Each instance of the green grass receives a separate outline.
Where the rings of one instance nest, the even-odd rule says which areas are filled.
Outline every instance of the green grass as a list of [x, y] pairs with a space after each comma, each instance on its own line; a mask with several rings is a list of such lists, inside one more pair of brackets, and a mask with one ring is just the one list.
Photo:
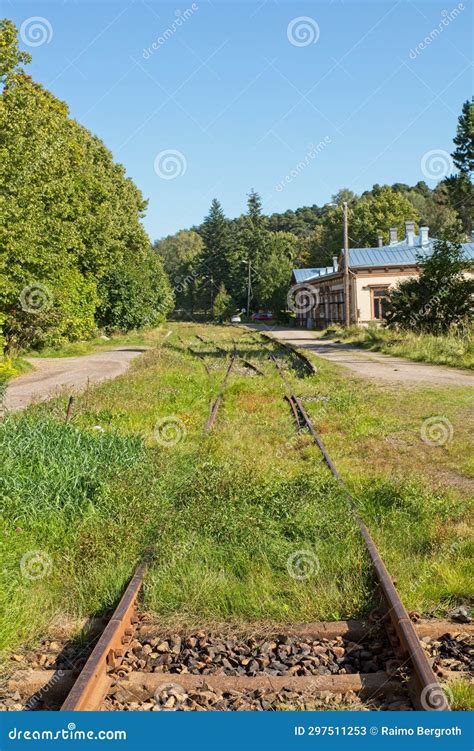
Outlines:
[[[155, 558], [145, 581], [144, 605], [158, 615], [162, 624], [195, 624], [212, 621], [288, 621], [349, 618], [366, 614], [375, 603], [372, 571], [344, 495], [322, 462], [319, 452], [306, 432], [297, 435], [280, 380], [268, 355], [269, 345], [257, 336], [227, 327], [172, 324], [174, 334], [164, 340], [163, 331], [152, 335], [159, 344], [134, 361], [128, 374], [85, 391], [76, 401], [72, 423], [64, 426], [65, 396], [6, 419], [0, 426], [1, 472], [0, 649], [8, 650], [40, 633], [55, 614], [93, 615], [112, 605], [144, 552], [155, 545]], [[442, 407], [456, 426], [445, 467], [464, 473], [464, 466], [454, 446], [465, 422], [463, 390], [455, 396], [437, 392], [388, 392], [347, 377], [332, 364], [318, 361], [319, 375], [304, 378], [294, 358], [279, 355], [296, 392], [304, 397], [327, 395], [330, 401], [306, 401], [306, 405], [358, 500], [360, 508], [385, 556], [408, 607], [439, 613], [467, 598], [472, 574], [466, 565], [469, 540], [468, 497], [457, 487], [438, 487], [427, 468], [440, 466], [439, 454], [421, 445], [425, 473], [416, 472], [420, 416]], [[250, 376], [239, 366], [232, 375], [214, 431], [206, 437], [203, 431], [211, 398], [217, 394], [228, 360], [211, 345], [197, 341], [198, 332], [260, 365], [268, 377]], [[401, 449], [393, 449], [393, 435], [415, 442], [414, 456], [395, 472], [389, 469], [400, 461]], [[28, 554], [37, 553], [46, 575], [28, 579]], [[170, 416], [178, 427], [175, 443], [157, 427]], [[201, 360], [187, 351], [187, 343], [202, 352], [211, 371], [208, 376]]]
[[122, 346], [129, 345], [131, 346], [156, 345], [157, 341], [163, 334], [163, 329], [145, 329], [127, 332], [126, 334], [113, 334], [109, 336], [98, 336], [87, 340], [72, 342], [65, 342], [63, 345], [55, 347], [45, 347], [39, 350], [32, 350], [27, 353], [29, 357], [72, 357], [90, 354], [94, 352], [107, 350]]
[[446, 335], [419, 334], [407, 331], [397, 331], [379, 326], [371, 326], [367, 328], [352, 326], [346, 329], [339, 326], [332, 326], [322, 335], [327, 338], [338, 339], [353, 343], [373, 351], [380, 351], [386, 354], [404, 357], [416, 361], [462, 368], [474, 369], [474, 344], [472, 330], [456, 331]]
[[450, 708], [453, 710], [474, 711], [474, 686], [472, 682], [460, 679], [449, 683], [447, 695], [450, 700]]

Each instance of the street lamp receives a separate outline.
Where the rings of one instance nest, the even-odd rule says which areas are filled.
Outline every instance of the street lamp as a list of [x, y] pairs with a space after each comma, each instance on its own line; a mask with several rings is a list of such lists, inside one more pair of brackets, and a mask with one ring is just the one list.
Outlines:
[[251, 316], [250, 315], [250, 306], [251, 284], [251, 264], [250, 260], [242, 260], [241, 263], [245, 265], [246, 263], [248, 266], [248, 273], [247, 296], [247, 317]]
[[[350, 289], [350, 276], [349, 272], [350, 258], [349, 250], [348, 227], [348, 202], [344, 201], [342, 205], [343, 207], [343, 245], [344, 267], [344, 294], [345, 312], [344, 317], [346, 326], [350, 326], [351, 320]], [[331, 202], [325, 205], [331, 207], [338, 207], [339, 203]]]
[[349, 254], [348, 225], [348, 205], [347, 201], [343, 201], [343, 231], [344, 253], [344, 286], [345, 308], [345, 322], [347, 327], [349, 327], [351, 322], [350, 289], [349, 264], [350, 263]]

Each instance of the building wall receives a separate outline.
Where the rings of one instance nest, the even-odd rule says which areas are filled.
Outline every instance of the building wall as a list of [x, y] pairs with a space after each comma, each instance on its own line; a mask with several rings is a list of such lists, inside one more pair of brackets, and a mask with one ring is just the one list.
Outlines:
[[[377, 288], [389, 288], [395, 286], [400, 282], [419, 275], [419, 270], [414, 267], [406, 269], [392, 270], [377, 269], [365, 270], [351, 270], [350, 284], [351, 288], [351, 318], [360, 325], [366, 325], [375, 319], [373, 313], [373, 290]], [[318, 290], [319, 303], [314, 310], [306, 312], [298, 317], [298, 325], [311, 328], [322, 329], [335, 322], [344, 323], [344, 295], [343, 276], [341, 272], [331, 279], [323, 278], [309, 282]], [[473, 278], [474, 272], [466, 271], [466, 277]]]
[[373, 320], [373, 311], [372, 290], [376, 288], [396, 286], [400, 281], [405, 280], [411, 277], [418, 276], [418, 272], [414, 269], [407, 271], [401, 271], [397, 272], [392, 270], [385, 272], [380, 270], [376, 270], [369, 272], [356, 272], [354, 276], [354, 286], [356, 294], [357, 311], [355, 316], [358, 324], [366, 324]]

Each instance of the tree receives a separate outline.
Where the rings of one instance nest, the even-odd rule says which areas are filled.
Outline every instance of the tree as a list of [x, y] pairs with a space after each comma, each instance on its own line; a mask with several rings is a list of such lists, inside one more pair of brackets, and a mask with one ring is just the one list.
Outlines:
[[418, 261], [421, 267], [420, 276], [401, 283], [390, 293], [387, 315], [388, 325], [441, 334], [449, 330], [451, 326], [472, 321], [474, 316], [474, 280], [466, 278], [463, 273], [465, 265], [460, 244], [446, 240], [440, 240], [435, 242], [432, 254], [426, 258], [419, 254]]
[[465, 234], [469, 235], [472, 230], [474, 222], [474, 188], [472, 177], [474, 170], [474, 106], [472, 102], [466, 101], [463, 106], [461, 114], [458, 120], [457, 132], [454, 141], [456, 148], [452, 153], [453, 161], [458, 170], [458, 174], [446, 178], [445, 183], [447, 187], [451, 205], [460, 217]]
[[24, 72], [20, 64], [31, 62], [31, 54], [18, 49], [17, 30], [13, 22], [8, 19], [0, 19], [0, 82], [5, 85], [10, 79], [13, 74]]
[[405, 220], [419, 220], [419, 214], [405, 195], [394, 190], [389, 185], [374, 187], [373, 191], [360, 199], [353, 209], [349, 209], [349, 229], [351, 246], [358, 247], [376, 247], [378, 235], [382, 235], [386, 244], [389, 240], [389, 228], [393, 226], [398, 228], [399, 236], [403, 237]]
[[459, 116], [456, 135], [453, 141], [456, 147], [452, 155], [454, 164], [458, 169], [460, 173], [471, 176], [474, 171], [474, 103], [467, 101], [463, 105], [461, 115]]
[[204, 246], [201, 236], [195, 230], [182, 230], [171, 236], [155, 242], [154, 247], [156, 251], [163, 260], [164, 268], [171, 282], [174, 293], [176, 307], [188, 310], [192, 313], [194, 311], [200, 286], [199, 265]]
[[228, 285], [230, 274], [231, 239], [229, 226], [219, 201], [214, 197], [209, 212], [199, 230], [204, 245], [199, 266], [200, 275], [204, 278], [209, 278], [214, 287], [218, 289], [222, 282]]
[[252, 189], [248, 196], [247, 207], [247, 212], [243, 220], [239, 240], [239, 249], [245, 260], [249, 260], [254, 267], [258, 268], [259, 264], [264, 256], [266, 247], [266, 241], [268, 233], [266, 228], [267, 224], [267, 220], [262, 211], [262, 205], [260, 196]]
[[[7, 337], [26, 346], [60, 343], [64, 339], [85, 338], [93, 333], [105, 314], [118, 326], [126, 328], [129, 323], [122, 305], [111, 293], [107, 283], [120, 286], [119, 274], [123, 272], [125, 285], [131, 273], [144, 277], [153, 271], [160, 280], [156, 288], [162, 295], [160, 309], [166, 310], [169, 302], [169, 286], [164, 275], [160, 259], [151, 256], [150, 243], [141, 222], [146, 206], [143, 196], [102, 142], [69, 116], [68, 107], [23, 72], [18, 65], [29, 57], [17, 51], [16, 28], [7, 21], [0, 25], [0, 42], [5, 53], [4, 86], [0, 100], [0, 179], [4, 187], [0, 202], [2, 221], [0, 229], [0, 314]], [[37, 306], [39, 289], [48, 303], [47, 308]], [[28, 295], [33, 296], [34, 306], [24, 303]], [[115, 313], [109, 309], [113, 298], [117, 307]], [[139, 285], [135, 285], [136, 294], [141, 295]]]
[[269, 233], [266, 245], [267, 251], [259, 266], [258, 273], [258, 278], [254, 286], [255, 296], [261, 307], [280, 313], [285, 311], [287, 307], [287, 295], [291, 273], [296, 261], [298, 250], [298, 239], [293, 234], [285, 232]]
[[219, 319], [234, 312], [235, 308], [235, 304], [226, 289], [224, 283], [221, 283], [217, 294], [213, 303], [213, 315], [215, 319]]
[[166, 275], [163, 270], [162, 262], [156, 251], [149, 249], [147, 254], [146, 263], [138, 265], [131, 259], [114, 268], [108, 270], [101, 280], [99, 289], [101, 300], [97, 313], [98, 324], [110, 332], [117, 331], [126, 331], [137, 328], [155, 325], [162, 321], [173, 305], [173, 298]]
[[407, 190], [405, 194], [416, 210], [420, 218], [419, 223], [429, 226], [431, 236], [437, 238], [446, 236], [455, 237], [460, 240], [463, 235], [462, 224], [457, 213], [450, 205], [448, 189], [444, 181], [438, 184], [432, 192], [428, 187], [427, 192], [417, 190], [417, 187]]

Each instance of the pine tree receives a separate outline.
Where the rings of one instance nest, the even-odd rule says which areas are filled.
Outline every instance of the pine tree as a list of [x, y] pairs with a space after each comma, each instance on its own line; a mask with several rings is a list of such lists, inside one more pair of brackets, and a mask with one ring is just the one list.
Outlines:
[[230, 315], [234, 310], [235, 306], [223, 283], [221, 283], [217, 294], [213, 303], [213, 315], [215, 319], [223, 319], [226, 315]]
[[462, 174], [471, 175], [474, 171], [474, 103], [466, 101], [463, 106], [461, 115], [459, 116], [456, 136], [453, 140], [456, 148], [452, 154], [453, 160], [455, 165]]
[[462, 222], [464, 232], [469, 236], [473, 228], [474, 220], [474, 188], [472, 180], [472, 174], [474, 170], [474, 104], [466, 101], [463, 106], [461, 114], [458, 120], [457, 132], [454, 141], [456, 148], [452, 154], [454, 163], [460, 173], [456, 174], [445, 179], [448, 190], [451, 207], [456, 210]]
[[225, 216], [220, 203], [217, 199], [213, 199], [209, 212], [199, 230], [204, 244], [200, 265], [200, 274], [211, 279], [214, 287], [219, 288], [222, 282], [227, 285], [229, 278], [229, 262], [231, 247], [231, 241], [228, 221]]

